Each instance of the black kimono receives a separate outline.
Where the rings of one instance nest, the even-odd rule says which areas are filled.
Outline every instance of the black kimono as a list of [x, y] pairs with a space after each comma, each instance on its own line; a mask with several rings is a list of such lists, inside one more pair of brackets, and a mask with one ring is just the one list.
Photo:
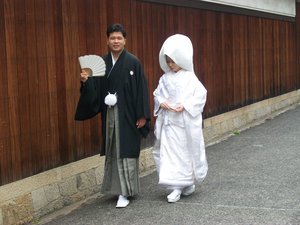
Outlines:
[[[83, 120], [88, 119], [100, 113], [102, 117], [102, 142], [101, 155], [106, 154], [104, 174], [102, 186], [102, 192], [114, 194], [120, 194], [124, 196], [133, 196], [139, 193], [139, 161], [141, 137], [146, 137], [149, 131], [150, 123], [150, 119], [148, 93], [147, 85], [143, 70], [138, 59], [124, 49], [113, 66], [112, 57], [110, 53], [103, 57], [106, 64], [106, 73], [104, 77], [93, 77], [88, 79], [81, 87], [81, 93], [75, 117], [76, 120]], [[108, 93], [116, 94], [117, 98], [117, 105], [109, 107], [103, 102]], [[147, 120], [146, 125], [139, 129], [136, 126], [137, 120], [144, 117]]]
[[[102, 142], [101, 155], [105, 155], [106, 125], [106, 114], [108, 106], [104, 103], [104, 99], [108, 93], [115, 94], [117, 95], [117, 102], [119, 119], [119, 132], [120, 158], [138, 158], [140, 153], [141, 137], [146, 137], [149, 132], [150, 126], [150, 118], [148, 92], [146, 79], [141, 65], [138, 59], [133, 55], [124, 49], [120, 55], [114, 66], [113, 66], [111, 54], [109, 53], [103, 57], [106, 64], [106, 73], [104, 77], [93, 77], [88, 79], [81, 87], [81, 95], [77, 107], [75, 116], [75, 120], [85, 120], [93, 117], [101, 112], [102, 116]], [[144, 116], [147, 121], [146, 125], [140, 129], [136, 128], [136, 121]]]

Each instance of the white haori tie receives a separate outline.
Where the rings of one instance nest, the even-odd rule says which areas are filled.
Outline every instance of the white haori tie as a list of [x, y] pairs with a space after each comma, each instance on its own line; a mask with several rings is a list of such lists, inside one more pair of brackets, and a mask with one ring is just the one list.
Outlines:
[[108, 92], [108, 95], [106, 96], [104, 101], [106, 102], [104, 103], [110, 107], [115, 106], [117, 102], [117, 98], [116, 93], [114, 94], [112, 94]]

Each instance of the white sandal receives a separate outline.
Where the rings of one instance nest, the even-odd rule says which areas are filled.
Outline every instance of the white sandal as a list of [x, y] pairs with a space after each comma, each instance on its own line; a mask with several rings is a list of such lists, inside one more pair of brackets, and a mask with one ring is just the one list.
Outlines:
[[187, 196], [188, 196], [195, 192], [195, 185], [190, 185], [192, 186], [185, 187], [182, 192], [182, 195]]
[[180, 198], [181, 194], [182, 191], [179, 189], [174, 189], [176, 190], [172, 190], [174, 191], [168, 195], [167, 198], [169, 203], [173, 203], [177, 202]]

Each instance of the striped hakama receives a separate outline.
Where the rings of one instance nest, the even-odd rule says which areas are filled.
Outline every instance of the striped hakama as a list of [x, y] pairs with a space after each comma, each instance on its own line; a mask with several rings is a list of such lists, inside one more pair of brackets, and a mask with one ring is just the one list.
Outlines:
[[106, 132], [106, 153], [104, 175], [102, 186], [102, 192], [107, 193], [126, 196], [133, 196], [139, 193], [139, 162], [138, 158], [120, 158], [119, 124], [118, 117], [118, 108], [116, 104], [114, 107], [110, 107], [107, 109]]

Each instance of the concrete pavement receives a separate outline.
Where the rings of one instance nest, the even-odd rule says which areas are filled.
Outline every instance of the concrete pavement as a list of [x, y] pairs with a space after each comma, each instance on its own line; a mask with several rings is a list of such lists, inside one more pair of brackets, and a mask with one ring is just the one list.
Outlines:
[[206, 148], [209, 168], [208, 174], [204, 182], [196, 186], [196, 191], [192, 196], [182, 197], [178, 203], [167, 203], [166, 198], [168, 193], [157, 185], [158, 178], [155, 171], [141, 178], [141, 192], [139, 196], [132, 200], [129, 206], [123, 209], [115, 209], [116, 197], [112, 196], [95, 196], [80, 205], [74, 205], [63, 210], [50, 215], [31, 224], [63, 225], [195, 225], [278, 225], [300, 225], [300, 105], [284, 113], [257, 126], [251, 128], [220, 142]]

